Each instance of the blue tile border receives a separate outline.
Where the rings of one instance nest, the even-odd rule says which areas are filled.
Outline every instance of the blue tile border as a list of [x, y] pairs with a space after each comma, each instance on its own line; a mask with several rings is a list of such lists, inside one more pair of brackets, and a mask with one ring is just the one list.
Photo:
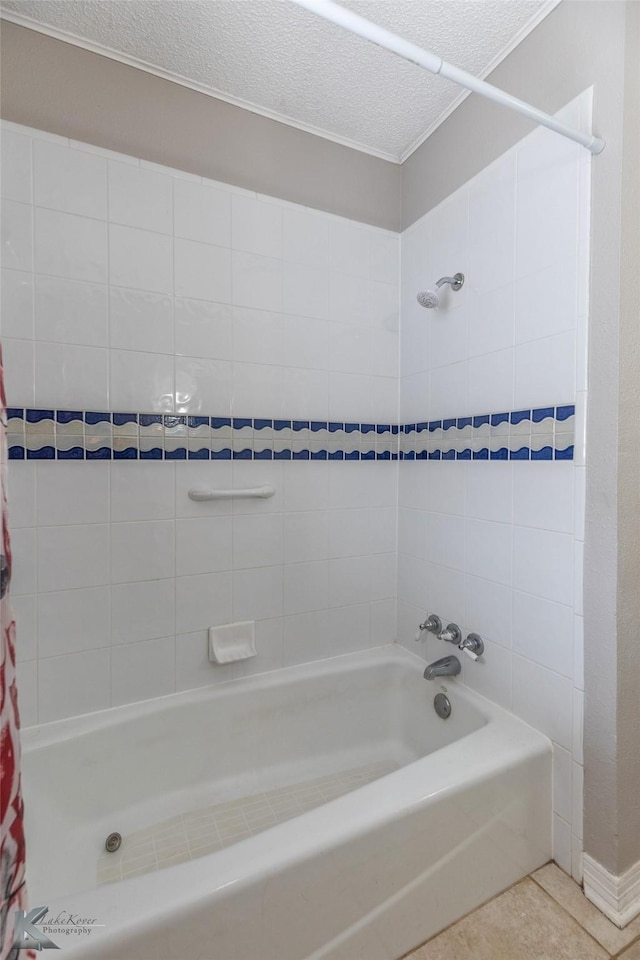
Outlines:
[[156, 461], [251, 460], [326, 461], [551, 461], [574, 460], [575, 405], [561, 405], [398, 424], [382, 423], [163, 414], [135, 412], [130, 413], [7, 407], [8, 456], [12, 460], [133, 460]]

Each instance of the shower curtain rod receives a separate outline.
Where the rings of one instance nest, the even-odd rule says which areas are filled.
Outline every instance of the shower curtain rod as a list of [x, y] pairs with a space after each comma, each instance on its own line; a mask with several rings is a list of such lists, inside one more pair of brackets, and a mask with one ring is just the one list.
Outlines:
[[601, 153], [605, 146], [605, 141], [598, 137], [583, 133], [558, 121], [553, 117], [496, 87], [449, 63], [432, 53], [330, 0], [291, 0], [296, 4], [307, 9], [349, 31], [380, 46], [429, 71], [498, 103], [557, 133], [570, 139], [585, 147], [594, 155]]

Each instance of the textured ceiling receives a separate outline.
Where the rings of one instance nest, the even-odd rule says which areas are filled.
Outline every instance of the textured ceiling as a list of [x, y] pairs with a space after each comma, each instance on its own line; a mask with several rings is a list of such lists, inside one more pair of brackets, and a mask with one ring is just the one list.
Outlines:
[[[285, 0], [5, 0], [2, 10], [9, 18], [85, 45], [189, 84], [214, 95], [319, 134], [393, 160], [402, 160], [460, 102], [460, 88], [352, 35]], [[346, 6], [476, 75], [485, 75], [558, 1], [540, 0], [347, 0]]]

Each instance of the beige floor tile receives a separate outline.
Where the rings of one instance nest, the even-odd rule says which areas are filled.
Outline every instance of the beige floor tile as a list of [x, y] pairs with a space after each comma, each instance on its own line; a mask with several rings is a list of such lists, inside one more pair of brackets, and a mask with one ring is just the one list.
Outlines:
[[533, 881], [526, 879], [454, 925], [421, 947], [417, 955], [411, 955], [412, 960], [608, 960], [608, 954], [562, 908]]
[[638, 940], [627, 949], [624, 953], [620, 954], [620, 960], [640, 960], [640, 940]]
[[586, 899], [580, 887], [555, 864], [551, 863], [535, 872], [532, 877], [606, 949], [612, 954], [617, 954], [640, 935], [640, 916], [621, 930], [612, 923], [592, 904]]

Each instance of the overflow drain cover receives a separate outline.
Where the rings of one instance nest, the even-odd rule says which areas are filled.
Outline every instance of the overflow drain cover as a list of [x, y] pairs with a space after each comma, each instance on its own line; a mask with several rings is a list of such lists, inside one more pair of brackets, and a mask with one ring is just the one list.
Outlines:
[[446, 695], [442, 693], [438, 693], [434, 699], [434, 708], [438, 716], [443, 719], [447, 719], [450, 715], [452, 710], [450, 701]]
[[121, 835], [117, 832], [111, 832], [107, 837], [105, 843], [105, 848], [108, 852], [112, 853], [117, 851], [120, 847], [122, 840]]

